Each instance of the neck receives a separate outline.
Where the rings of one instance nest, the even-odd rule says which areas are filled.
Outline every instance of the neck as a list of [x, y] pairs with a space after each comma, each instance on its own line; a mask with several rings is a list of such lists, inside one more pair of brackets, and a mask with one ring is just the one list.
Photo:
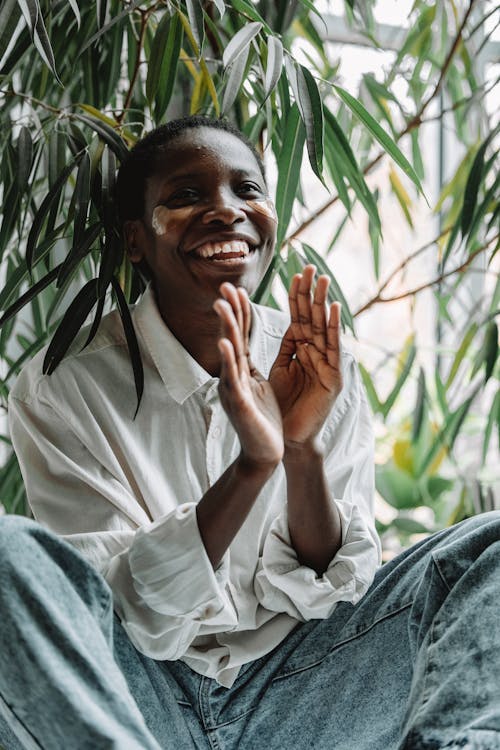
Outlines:
[[220, 319], [210, 305], [204, 308], [197, 308], [193, 306], [186, 309], [186, 304], [169, 304], [162, 295], [154, 295], [162, 318], [171, 332], [194, 359], [213, 377], [218, 377], [220, 372], [220, 356], [217, 345], [218, 340], [221, 335]]

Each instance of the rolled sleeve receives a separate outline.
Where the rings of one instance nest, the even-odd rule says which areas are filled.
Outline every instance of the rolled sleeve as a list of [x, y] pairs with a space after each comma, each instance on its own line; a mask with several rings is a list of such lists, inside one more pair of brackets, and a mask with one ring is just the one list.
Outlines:
[[[148, 527], [139, 529], [129, 553], [130, 568], [134, 587], [141, 598], [155, 611], [165, 615], [199, 621], [213, 625], [224, 624], [229, 627], [235, 624], [235, 613], [226, 590], [229, 577], [229, 550], [224, 556], [215, 572], [206, 553], [199, 531], [196, 514], [196, 503], [187, 503], [180, 506], [173, 512]], [[165, 552], [168, 548], [168, 560]]]
[[286, 507], [273, 522], [265, 539], [254, 582], [256, 596], [264, 607], [277, 612], [285, 612], [302, 621], [329, 618], [339, 600], [356, 604], [370, 586], [381, 557], [380, 542], [375, 528], [374, 511], [374, 443], [371, 415], [357, 367], [352, 355], [346, 354], [344, 368], [344, 388], [325, 426], [322, 436], [324, 452], [324, 469], [331, 497], [339, 512], [342, 530], [341, 546], [320, 578], [312, 568], [301, 565], [291, 542]]
[[320, 578], [312, 568], [300, 564], [291, 542], [286, 511], [282, 513], [274, 522], [267, 537], [255, 581], [256, 594], [262, 605], [273, 611], [286, 612], [299, 620], [324, 619], [330, 616], [339, 600], [356, 604], [370, 586], [377, 563], [378, 552], [357, 508], [345, 503], [337, 502], [342, 525], [342, 545]]

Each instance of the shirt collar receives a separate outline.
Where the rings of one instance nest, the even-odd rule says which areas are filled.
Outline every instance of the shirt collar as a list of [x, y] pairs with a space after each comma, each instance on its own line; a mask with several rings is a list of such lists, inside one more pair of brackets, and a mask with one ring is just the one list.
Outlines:
[[[157, 306], [152, 286], [149, 285], [135, 308], [134, 321], [141, 337], [170, 395], [177, 403], [181, 404], [194, 393], [204, 387], [209, 381], [217, 382], [219, 378], [213, 378], [187, 351], [172, 333], [163, 320]], [[263, 321], [252, 304], [252, 328], [250, 340], [250, 352], [253, 363], [267, 377], [268, 361], [263, 332]]]

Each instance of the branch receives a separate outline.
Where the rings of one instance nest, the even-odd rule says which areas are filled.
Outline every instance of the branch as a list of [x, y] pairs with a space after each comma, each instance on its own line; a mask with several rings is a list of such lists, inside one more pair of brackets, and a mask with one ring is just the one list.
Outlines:
[[[394, 138], [396, 142], [415, 128], [422, 124], [422, 115], [430, 103], [438, 93], [441, 87], [456, 50], [460, 42], [464, 28], [474, 5], [475, 0], [470, 0], [468, 9], [454, 39], [441, 69], [439, 78], [432, 92], [416, 114], [407, 124], [403, 130]], [[318, 218], [339, 200], [338, 194], [328, 200], [305, 220], [289, 235], [284, 239], [283, 244], [284, 245], [296, 238]], [[377, 163], [386, 155], [386, 151], [381, 151], [375, 158], [364, 167], [363, 173], [365, 175], [370, 172]]]
[[139, 35], [136, 60], [128, 91], [125, 100], [121, 114], [118, 120], [119, 124], [121, 124], [124, 116], [130, 106], [141, 63], [141, 56], [149, 15], [152, 9], [148, 11], [139, 10], [141, 17], [141, 26]]
[[414, 295], [439, 283], [445, 279], [457, 273], [461, 273], [465, 271], [476, 257], [485, 250], [496, 240], [500, 237], [500, 233], [498, 233], [484, 244], [473, 252], [463, 264], [445, 273], [441, 274], [434, 279], [404, 293], [390, 297], [382, 298], [379, 293], [354, 313], [353, 317], [357, 316], [371, 307], [376, 304], [397, 301]]

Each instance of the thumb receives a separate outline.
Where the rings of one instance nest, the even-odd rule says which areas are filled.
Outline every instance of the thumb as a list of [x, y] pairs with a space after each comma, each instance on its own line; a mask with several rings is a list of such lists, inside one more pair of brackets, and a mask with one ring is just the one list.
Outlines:
[[287, 330], [282, 340], [278, 354], [272, 367], [287, 367], [297, 352], [295, 337], [293, 335], [291, 325]]

